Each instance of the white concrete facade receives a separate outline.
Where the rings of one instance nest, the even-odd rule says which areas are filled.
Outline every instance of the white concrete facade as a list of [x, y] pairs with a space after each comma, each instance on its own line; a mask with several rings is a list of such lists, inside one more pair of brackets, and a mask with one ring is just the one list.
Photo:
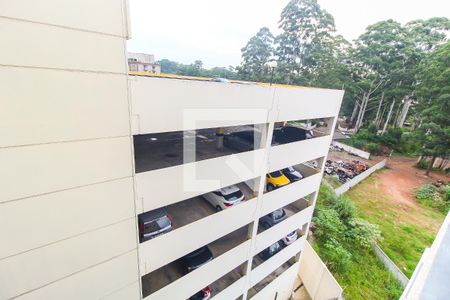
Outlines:
[[[208, 82], [127, 75], [126, 39], [130, 38], [126, 0], [71, 0], [65, 1], [49, 0], [35, 1], [0, 1], [0, 32], [4, 40], [0, 62], [0, 181], [0, 299], [142, 299], [141, 277], [164, 265], [245, 225], [251, 228], [248, 239], [205, 265], [149, 295], [146, 299], [186, 299], [240, 265], [246, 264], [245, 275], [212, 298], [219, 299], [247, 298], [247, 291], [293, 256], [300, 256], [314, 208], [315, 196], [309, 206], [268, 230], [258, 234], [257, 227], [259, 217], [308, 195], [317, 193], [323, 169], [302, 180], [271, 192], [262, 193], [266, 173], [311, 160], [326, 157], [343, 95], [343, 91], [264, 85]], [[266, 124], [260, 149], [134, 174], [133, 135], [242, 125]], [[140, 244], [138, 240], [137, 214], [178, 202], [222, 187], [259, 177], [261, 183], [253, 198], [237, 206], [217, 213]], [[328, 134], [312, 139], [271, 147], [274, 122], [315, 118], [332, 118]], [[257, 267], [251, 268], [252, 257], [290, 232], [300, 228], [306, 234]], [[299, 264], [298, 260], [285, 274], [264, 289], [253, 299], [267, 299], [268, 295], [289, 295]]]
[[0, 299], [139, 299], [140, 295], [134, 199], [133, 161], [129, 113], [126, 41], [129, 37], [127, 2], [123, 0], [46, 0], [38, 1], [18, 0], [14, 1], [0, 1], [0, 33], [3, 40], [0, 61]]

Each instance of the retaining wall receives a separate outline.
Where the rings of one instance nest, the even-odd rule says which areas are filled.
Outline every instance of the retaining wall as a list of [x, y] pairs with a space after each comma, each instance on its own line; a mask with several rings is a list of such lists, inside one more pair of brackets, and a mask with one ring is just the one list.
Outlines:
[[370, 155], [370, 153], [348, 145], [335, 141], [334, 142], [333, 140], [332, 145], [343, 148], [345, 151], [358, 156], [365, 159], [369, 159]]
[[372, 246], [377, 256], [380, 260], [392, 274], [400, 283], [403, 287], [406, 287], [409, 281], [408, 277], [397, 267], [378, 245], [374, 243]]
[[374, 172], [382, 168], [386, 165], [387, 159], [385, 159], [370, 168], [362, 173], [356, 176], [339, 187], [335, 189], [335, 194], [340, 195], [344, 193], [357, 184], [368, 177], [369, 176]]

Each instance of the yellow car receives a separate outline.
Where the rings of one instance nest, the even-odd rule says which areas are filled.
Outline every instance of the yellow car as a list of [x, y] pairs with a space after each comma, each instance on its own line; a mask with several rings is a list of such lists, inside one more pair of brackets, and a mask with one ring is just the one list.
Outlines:
[[286, 185], [290, 183], [290, 181], [284, 174], [279, 171], [275, 171], [268, 174], [266, 174], [266, 187], [269, 192], [275, 189]]

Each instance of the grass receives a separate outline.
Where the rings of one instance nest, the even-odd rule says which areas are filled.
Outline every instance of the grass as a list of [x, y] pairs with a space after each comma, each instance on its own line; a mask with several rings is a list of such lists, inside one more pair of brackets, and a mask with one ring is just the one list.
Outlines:
[[[336, 279], [344, 290], [344, 295], [346, 299], [398, 299], [402, 293], [403, 289], [392, 275], [380, 262], [371, 248], [363, 249], [351, 249], [352, 261], [347, 271], [343, 274], [333, 274]], [[314, 248], [320, 257], [320, 249], [318, 243], [314, 243]]]
[[[310, 241], [317, 253], [327, 265], [336, 279], [344, 290], [345, 299], [398, 299], [402, 293], [403, 289], [398, 282], [379, 260], [371, 247], [364, 247], [354, 241], [344, 238], [339, 232], [333, 233], [329, 231], [329, 227], [343, 226], [347, 226], [344, 220], [348, 221], [358, 215], [356, 209], [350, 209], [351, 205], [346, 198], [338, 198], [330, 188], [325, 185], [322, 185], [319, 192], [314, 221], [316, 228]], [[338, 220], [329, 217], [325, 219], [323, 213], [332, 211], [337, 212], [339, 216]], [[341, 251], [327, 247], [327, 242], [333, 241], [336, 243], [334, 247], [338, 247]], [[342, 248], [346, 254], [344, 255], [337, 255], [342, 253]], [[346, 228], [348, 234], [349, 228]], [[322, 231], [318, 230], [322, 227]]]
[[396, 265], [410, 278], [425, 249], [431, 245], [438, 230], [444, 219], [442, 214], [430, 208], [417, 203], [417, 208], [391, 201], [389, 195], [384, 194], [378, 187], [378, 177], [381, 173], [377, 172], [346, 193], [346, 195], [356, 206], [358, 210], [358, 215], [370, 222], [379, 226], [383, 239], [378, 244]]
[[324, 175], [324, 180], [326, 180], [333, 188], [337, 188], [343, 184], [339, 181], [339, 179], [334, 176], [326, 175]]

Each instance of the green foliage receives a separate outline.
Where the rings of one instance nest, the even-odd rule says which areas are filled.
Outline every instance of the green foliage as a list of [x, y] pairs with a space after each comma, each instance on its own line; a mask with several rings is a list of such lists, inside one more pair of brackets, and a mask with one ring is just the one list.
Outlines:
[[217, 77], [231, 79], [238, 79], [238, 75], [231, 66], [227, 68], [219, 67], [215, 67], [208, 70], [208, 69], [203, 68], [203, 64], [201, 60], [197, 60], [192, 64], [187, 65], [166, 59], [161, 60], [156, 62], [161, 66], [161, 73], [189, 76], [193, 76], [210, 77], [212, 78]]
[[350, 252], [345, 249], [340, 243], [333, 240], [328, 240], [323, 244], [323, 248], [321, 253], [325, 258], [327, 260], [329, 269], [334, 272], [342, 273], [346, 272], [350, 265], [352, 256]]
[[267, 27], [262, 27], [255, 36], [251, 38], [245, 47], [241, 49], [243, 62], [240, 67], [237, 67], [239, 77], [244, 80], [259, 81], [269, 81], [271, 71], [267, 64], [273, 57], [273, 48], [274, 38], [270, 31]]
[[381, 239], [381, 233], [378, 226], [370, 223], [362, 219], [356, 218], [349, 221], [350, 229], [347, 233], [349, 239], [358, 243], [361, 247], [365, 247], [367, 248], [371, 246], [374, 242]]
[[420, 160], [417, 164], [417, 167], [420, 169], [428, 169], [429, 165], [429, 163], [424, 159]]
[[344, 224], [340, 221], [339, 215], [335, 210], [325, 208], [318, 211], [317, 216], [313, 218], [314, 223], [317, 227], [315, 234], [319, 239], [326, 241], [333, 241], [335, 244], [339, 240], [344, 232], [345, 228]]
[[318, 197], [315, 215], [313, 220], [315, 228], [314, 232], [316, 239], [314, 247], [338, 281], [344, 287], [345, 298], [354, 299], [366, 298], [373, 299], [397, 299], [401, 295], [402, 289], [386, 268], [380, 263], [372, 249], [368, 247], [371, 243], [380, 238], [380, 232], [377, 226], [356, 217], [356, 207], [345, 197], [338, 197], [331, 188], [322, 184]]
[[450, 185], [446, 185], [444, 188], [443, 197], [444, 201], [450, 201]]
[[[350, 248], [357, 247], [367, 247], [381, 237], [380, 233], [376, 225], [371, 224], [361, 219], [356, 218], [356, 208], [347, 198], [342, 196], [338, 197], [331, 188], [323, 184], [320, 189], [316, 211], [313, 221], [315, 225], [315, 229], [314, 233], [319, 243], [323, 245], [324, 250], [323, 254], [329, 265], [337, 271], [343, 271], [348, 263], [345, 261], [341, 262], [337, 260], [340, 257], [345, 260], [349, 260], [351, 255], [347, 255]], [[339, 249], [339, 253], [330, 253], [332, 248]]]
[[368, 142], [370, 143], [367, 143], [365, 147], [367, 151], [371, 153], [372, 154], [376, 155], [379, 154], [380, 150], [380, 148], [379, 144], [372, 142]]
[[282, 11], [279, 26], [281, 30], [281, 34], [276, 37], [276, 48], [275, 55], [278, 57], [277, 80], [282, 82], [308, 85], [314, 82], [320, 81], [334, 84], [338, 83], [342, 73], [346, 70], [342, 68], [343, 64], [339, 65], [341, 61], [342, 57], [341, 53], [348, 43], [342, 37], [335, 34], [335, 26], [333, 17], [327, 12], [320, 7], [316, 0], [291, 0]]
[[337, 199], [337, 200], [334, 205], [333, 208], [338, 214], [341, 221], [346, 224], [350, 224], [355, 217], [356, 215], [356, 208], [346, 197], [342, 196]]
[[450, 120], [448, 116], [450, 115], [450, 41], [430, 54], [428, 58], [422, 62], [418, 76], [419, 84], [416, 90], [419, 98], [418, 109], [420, 112], [420, 117], [423, 123], [420, 127], [415, 130], [414, 136], [420, 145], [420, 154], [425, 156], [436, 157], [446, 157], [450, 155]]
[[442, 190], [431, 184], [426, 184], [416, 190], [415, 195], [416, 199], [421, 203], [427, 206], [437, 210], [445, 214], [450, 210], [450, 203], [449, 199], [450, 195], [450, 188], [448, 185], [443, 187]]
[[439, 192], [438, 188], [431, 184], [425, 184], [417, 190], [415, 195], [418, 200], [430, 200], [434, 201], [439, 200]]

